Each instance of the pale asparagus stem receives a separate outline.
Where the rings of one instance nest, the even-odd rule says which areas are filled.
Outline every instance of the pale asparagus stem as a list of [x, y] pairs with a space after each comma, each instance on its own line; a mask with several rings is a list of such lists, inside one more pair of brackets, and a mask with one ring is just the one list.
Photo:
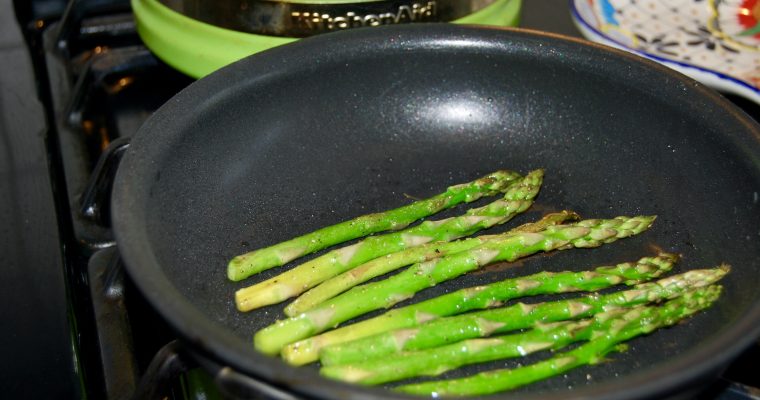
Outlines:
[[471, 182], [452, 186], [443, 193], [388, 211], [365, 215], [311, 232], [287, 241], [275, 245], [250, 252], [233, 258], [228, 265], [228, 279], [238, 281], [254, 274], [273, 267], [280, 266], [292, 260], [328, 247], [377, 232], [402, 229], [413, 222], [463, 202], [472, 202], [484, 196], [489, 196], [500, 192], [514, 181], [520, 178], [520, 174], [510, 171], [498, 171]]
[[[418, 225], [396, 232], [370, 237], [352, 245], [331, 251], [263, 282], [238, 290], [235, 294], [237, 308], [241, 311], [248, 311], [264, 306], [277, 303], [298, 295], [310, 288], [338, 274], [375, 258], [433, 241], [447, 241], [459, 238], [507, 221], [528, 208], [539, 190], [543, 177], [543, 170], [535, 170], [508, 188], [503, 198], [482, 207], [471, 209], [461, 216], [437, 221], [425, 221]], [[299, 302], [285, 309], [286, 314], [293, 315], [299, 307]]]
[[[402, 267], [431, 260], [443, 256], [470, 249], [482, 244], [494, 236], [488, 235], [448, 242], [438, 242], [425, 244], [377, 258], [349, 270], [322, 283], [301, 295], [285, 309], [285, 315], [294, 316], [306, 311], [355, 286]], [[507, 233], [526, 232], [537, 232], [549, 226], [579, 219], [578, 214], [568, 211], [548, 214], [538, 221], [522, 225], [511, 230]]]
[[575, 245], [596, 246], [639, 233], [650, 226], [655, 217], [620, 217], [610, 220], [596, 220], [596, 225], [582, 222], [568, 225], [552, 226], [539, 233], [515, 233], [491, 240], [476, 248], [424, 263], [416, 264], [404, 271], [387, 279], [354, 288], [298, 316], [274, 324], [257, 333], [253, 342], [260, 351], [270, 354], [278, 353], [283, 346], [324, 331], [340, 323], [373, 310], [385, 308], [413, 296], [416, 292], [490, 263], [498, 261], [509, 261], [541, 251], [570, 248]]
[[[333, 365], [359, 362], [372, 359], [385, 359], [400, 352], [420, 350], [444, 345], [472, 338], [482, 337], [514, 330], [528, 328], [539, 322], [555, 322], [575, 318], [584, 318], [613, 308], [630, 307], [677, 297], [690, 290], [710, 285], [721, 279], [729, 270], [727, 265], [712, 269], [691, 271], [654, 282], [641, 284], [630, 290], [603, 295], [596, 294], [579, 298], [529, 305], [519, 303], [513, 306], [438, 319], [415, 327], [388, 331], [360, 339], [323, 348], [320, 354], [322, 365]], [[350, 325], [342, 329], [351, 329]]]
[[601, 329], [591, 333], [591, 340], [573, 350], [558, 354], [544, 361], [513, 369], [504, 369], [485, 372], [463, 378], [404, 385], [393, 389], [407, 393], [437, 397], [442, 396], [468, 396], [485, 395], [512, 389], [554, 376], [558, 376], [572, 369], [583, 365], [594, 364], [604, 361], [607, 354], [613, 351], [623, 349], [620, 344], [635, 337], [648, 334], [657, 329], [673, 325], [685, 318], [709, 307], [720, 297], [721, 286], [713, 286], [687, 293], [683, 297], [672, 300], [659, 307], [648, 308], [644, 311], [637, 309], [633, 309], [616, 320], [609, 329]]

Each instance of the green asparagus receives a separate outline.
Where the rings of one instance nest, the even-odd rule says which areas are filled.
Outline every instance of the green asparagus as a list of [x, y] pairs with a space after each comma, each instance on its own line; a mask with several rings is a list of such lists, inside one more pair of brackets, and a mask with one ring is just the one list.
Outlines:
[[[578, 341], [589, 339], [591, 331], [602, 327], [601, 323], [588, 319], [579, 321], [566, 321], [547, 324], [540, 324], [535, 328], [523, 333], [484, 339], [472, 339], [424, 350], [401, 353], [391, 357], [375, 358], [362, 362], [324, 366], [320, 370], [320, 374], [333, 379], [368, 385], [381, 384], [421, 376], [435, 376], [466, 365], [523, 356], [542, 350], [557, 349]], [[622, 314], [626, 310], [615, 310], [608, 313]]]
[[228, 265], [228, 279], [238, 281], [264, 270], [281, 265], [297, 258], [343, 242], [381, 231], [402, 229], [412, 222], [464, 202], [472, 202], [484, 196], [489, 196], [500, 192], [514, 181], [520, 178], [520, 174], [510, 171], [497, 171], [472, 182], [451, 186], [443, 193], [388, 211], [365, 215], [308, 233], [290, 240], [268, 247], [253, 251], [233, 258]]
[[[443, 317], [462, 313], [472, 310], [500, 306], [503, 301], [522, 296], [584, 290], [589, 291], [602, 289], [619, 283], [619, 278], [623, 278], [628, 285], [656, 278], [670, 270], [677, 259], [676, 255], [664, 253], [656, 257], [645, 257], [634, 263], [623, 263], [610, 267], [598, 267], [592, 271], [551, 273], [545, 272], [519, 278], [506, 280], [487, 285], [463, 289], [404, 307], [388, 311], [382, 315], [349, 325], [305, 340], [310, 344], [298, 347], [299, 352], [295, 352], [295, 357], [309, 359], [316, 355], [316, 349], [333, 344], [347, 342], [391, 330], [416, 326]], [[593, 274], [598, 274], [592, 279], [587, 279]]]
[[[320, 354], [320, 359], [324, 365], [333, 365], [350, 363], [382, 357], [399, 352], [419, 350], [445, 345], [467, 339], [487, 336], [530, 327], [539, 322], [555, 322], [575, 318], [584, 318], [609, 309], [619, 307], [629, 307], [672, 298], [682, 295], [686, 291], [715, 283], [728, 273], [729, 269], [726, 265], [713, 269], [695, 270], [661, 279], [657, 281], [638, 285], [634, 289], [603, 295], [595, 294], [584, 297], [530, 305], [519, 303], [513, 306], [476, 312], [440, 319], [416, 327], [388, 331], [353, 341], [323, 348]], [[344, 327], [347, 331], [351, 326]]]
[[610, 328], [596, 331], [591, 334], [591, 340], [575, 349], [533, 364], [513, 369], [505, 369], [485, 372], [464, 378], [405, 385], [393, 389], [402, 392], [435, 397], [444, 396], [468, 396], [483, 395], [508, 390], [564, 373], [579, 366], [598, 363], [605, 360], [605, 355], [621, 348], [620, 344], [638, 336], [648, 334], [659, 328], [670, 326], [691, 315], [712, 305], [720, 295], [721, 286], [712, 286], [707, 288], [696, 290], [666, 303], [660, 307], [651, 307], [643, 310], [636, 308], [615, 319]]
[[[508, 188], [503, 198], [482, 207], [471, 209], [461, 216], [437, 221], [425, 221], [418, 225], [400, 231], [377, 236], [372, 236], [349, 246], [334, 250], [263, 282], [238, 290], [235, 295], [237, 308], [241, 311], [248, 311], [264, 306], [277, 303], [297, 295], [318, 284], [338, 274], [375, 258], [433, 241], [450, 241], [505, 222], [528, 208], [539, 190], [543, 177], [543, 170], [536, 170]], [[286, 315], [294, 315], [302, 311], [298, 302], [285, 309]]]
[[523, 232], [499, 236], [473, 249], [415, 265], [402, 272], [387, 279], [354, 288], [300, 315], [274, 324], [257, 333], [254, 338], [256, 348], [268, 354], [277, 354], [285, 345], [321, 332], [340, 323], [373, 310], [388, 307], [412, 296], [418, 291], [455, 277], [492, 262], [501, 261], [511, 261], [537, 252], [576, 247], [593, 247], [642, 232], [650, 226], [655, 217], [620, 217], [609, 220], [587, 220], [567, 225], [551, 226], [539, 233]]
[[[490, 235], [471, 238], [450, 242], [440, 242], [430, 243], [414, 247], [372, 260], [332, 278], [304, 293], [293, 302], [285, 308], [285, 315], [294, 316], [306, 311], [355, 286], [371, 279], [402, 267], [470, 249], [479, 245], [494, 237]], [[566, 221], [579, 219], [577, 214], [567, 211], [548, 214], [538, 221], [522, 225], [509, 231], [510, 233], [521, 232], [537, 232], [549, 226], [561, 224]]]

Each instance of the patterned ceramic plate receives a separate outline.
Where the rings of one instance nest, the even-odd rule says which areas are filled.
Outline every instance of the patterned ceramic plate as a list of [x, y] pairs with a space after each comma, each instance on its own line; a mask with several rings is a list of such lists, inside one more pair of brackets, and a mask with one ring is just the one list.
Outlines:
[[671, 67], [718, 90], [743, 96], [760, 104], [760, 0], [569, 0], [575, 22], [583, 34], [591, 40], [621, 48], [653, 59]]

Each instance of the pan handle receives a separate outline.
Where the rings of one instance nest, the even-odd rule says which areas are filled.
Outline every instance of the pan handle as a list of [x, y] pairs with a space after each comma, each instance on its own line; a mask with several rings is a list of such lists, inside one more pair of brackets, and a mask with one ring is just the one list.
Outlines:
[[265, 381], [243, 374], [228, 366], [224, 366], [209, 358], [195, 351], [190, 351], [193, 358], [197, 361], [201, 368], [207, 371], [213, 376], [214, 384], [224, 398], [237, 399], [241, 400], [245, 399], [268, 400], [298, 400], [301, 398], [292, 394]]
[[161, 399], [166, 398], [170, 393], [172, 383], [182, 374], [186, 372], [195, 366], [190, 357], [186, 356], [183, 346], [176, 340], [168, 343], [157, 352], [151, 361], [143, 375], [132, 397], [133, 400], [152, 399]]
[[267, 383], [262, 381], [240, 373], [229, 367], [223, 367], [217, 371], [214, 381], [222, 393], [229, 398], [242, 399], [292, 400], [298, 400], [299, 398]]
[[80, 212], [87, 219], [105, 227], [110, 226], [110, 201], [112, 188], [118, 166], [122, 158], [129, 146], [130, 137], [120, 137], [111, 142], [99, 159], [95, 168], [89, 180], [85, 191], [80, 200]]
[[266, 400], [299, 400], [300, 398], [293, 395], [268, 383], [240, 373], [227, 366], [222, 366], [201, 355], [178, 340], [174, 340], [162, 347], [154, 356], [139, 382], [132, 397], [133, 400], [152, 399], [164, 399], [171, 393], [172, 385], [180, 375], [184, 374], [195, 368], [199, 367], [211, 373], [216, 390], [226, 399], [243, 400], [247, 399]]

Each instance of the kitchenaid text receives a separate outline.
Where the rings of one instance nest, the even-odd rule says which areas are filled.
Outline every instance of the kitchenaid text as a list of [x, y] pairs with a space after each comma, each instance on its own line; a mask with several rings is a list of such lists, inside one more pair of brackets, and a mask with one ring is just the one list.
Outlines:
[[341, 15], [308, 11], [291, 11], [291, 22], [298, 29], [318, 32], [340, 30], [361, 27], [416, 22], [435, 21], [437, 17], [437, 6], [436, 1], [427, 1], [398, 6], [396, 10], [380, 13], [365, 13], [349, 11]]

